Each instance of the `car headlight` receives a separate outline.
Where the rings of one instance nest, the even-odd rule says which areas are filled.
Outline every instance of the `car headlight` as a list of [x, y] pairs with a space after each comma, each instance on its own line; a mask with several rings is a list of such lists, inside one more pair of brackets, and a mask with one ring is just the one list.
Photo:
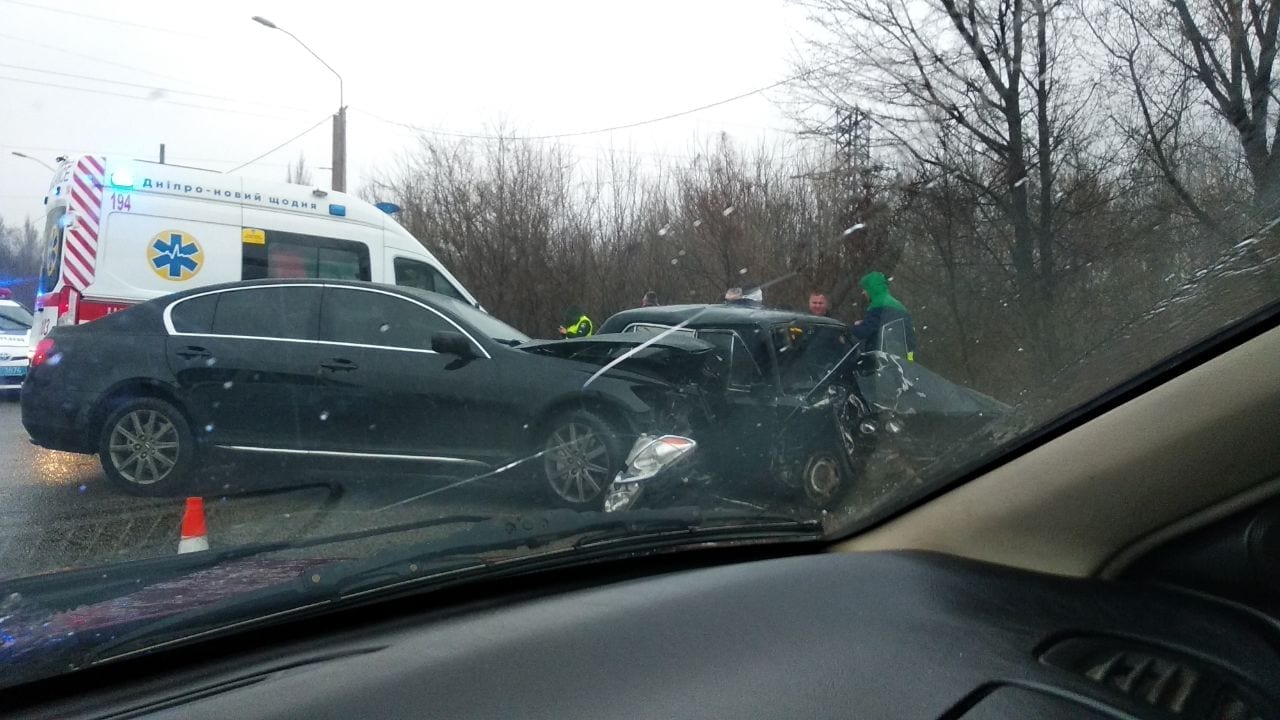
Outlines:
[[668, 435], [657, 437], [642, 435], [633, 446], [626, 460], [626, 466], [611, 484], [605, 496], [604, 512], [617, 512], [629, 508], [640, 495], [645, 481], [690, 455], [697, 446], [696, 441], [682, 436]]
[[637, 481], [631, 482], [614, 481], [610, 486], [604, 502], [604, 509], [605, 513], [622, 511], [630, 507], [640, 494], [641, 488], [641, 483]]
[[696, 441], [686, 437], [671, 435], [666, 435], [656, 438], [641, 435], [628, 455], [626, 467], [617, 479], [621, 482], [631, 482], [643, 480], [652, 477], [693, 452], [697, 445]]

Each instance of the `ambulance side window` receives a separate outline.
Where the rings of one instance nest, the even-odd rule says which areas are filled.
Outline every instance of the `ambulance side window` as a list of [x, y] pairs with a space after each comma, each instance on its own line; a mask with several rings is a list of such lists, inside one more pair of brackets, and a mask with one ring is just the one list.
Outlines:
[[466, 300], [458, 291], [437, 269], [426, 263], [405, 258], [397, 257], [394, 261], [395, 284], [435, 292], [466, 302]]
[[242, 279], [287, 278], [318, 278], [367, 281], [371, 279], [368, 245], [358, 242], [315, 236], [267, 230], [263, 234], [265, 242], [258, 244], [246, 243], [242, 245]]

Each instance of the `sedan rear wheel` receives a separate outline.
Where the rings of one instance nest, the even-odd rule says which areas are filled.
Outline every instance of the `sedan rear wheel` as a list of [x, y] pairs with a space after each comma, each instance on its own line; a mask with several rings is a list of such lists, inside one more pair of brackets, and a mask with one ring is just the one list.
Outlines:
[[588, 411], [576, 411], [559, 417], [549, 424], [542, 450], [542, 476], [557, 503], [571, 507], [584, 508], [602, 499], [602, 495], [620, 468], [621, 460], [621, 443], [617, 434], [605, 420]]
[[144, 495], [167, 495], [178, 491], [186, 484], [195, 449], [193, 437], [185, 418], [172, 404], [155, 398], [140, 398], [126, 401], [109, 416], [103, 430], [99, 456], [107, 476], [119, 486], [132, 493]]

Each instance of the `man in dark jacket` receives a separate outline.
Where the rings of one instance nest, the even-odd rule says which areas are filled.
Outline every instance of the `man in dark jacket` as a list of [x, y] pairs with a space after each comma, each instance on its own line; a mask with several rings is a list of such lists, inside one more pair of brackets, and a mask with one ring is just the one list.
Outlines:
[[888, 279], [879, 271], [866, 274], [860, 281], [864, 296], [870, 301], [862, 319], [853, 325], [853, 334], [862, 341], [863, 351], [884, 351], [896, 354], [904, 349], [907, 360], [915, 362], [916, 338], [911, 315], [904, 305], [890, 294]]

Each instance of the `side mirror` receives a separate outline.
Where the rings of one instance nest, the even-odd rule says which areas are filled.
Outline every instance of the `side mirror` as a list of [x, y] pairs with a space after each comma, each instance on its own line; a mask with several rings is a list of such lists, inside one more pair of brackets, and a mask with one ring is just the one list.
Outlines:
[[431, 348], [435, 353], [457, 356], [461, 358], [470, 358], [475, 354], [470, 340], [460, 333], [447, 331], [435, 333], [432, 338]]

